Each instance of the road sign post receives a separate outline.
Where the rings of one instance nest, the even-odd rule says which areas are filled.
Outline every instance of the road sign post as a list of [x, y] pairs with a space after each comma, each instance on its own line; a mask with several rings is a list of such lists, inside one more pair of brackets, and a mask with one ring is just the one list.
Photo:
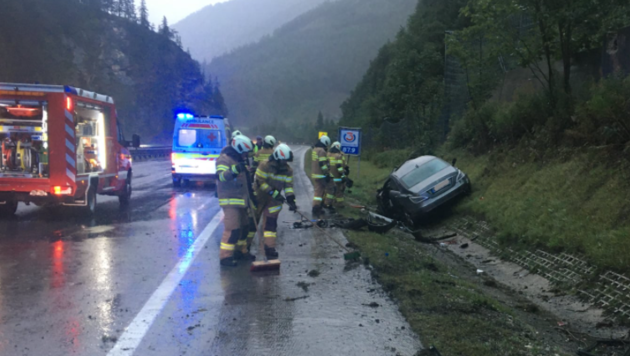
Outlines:
[[357, 178], [360, 174], [360, 167], [361, 145], [361, 128], [355, 128], [339, 127], [339, 141], [341, 145], [341, 151], [345, 154], [349, 156], [357, 156], [358, 158]]

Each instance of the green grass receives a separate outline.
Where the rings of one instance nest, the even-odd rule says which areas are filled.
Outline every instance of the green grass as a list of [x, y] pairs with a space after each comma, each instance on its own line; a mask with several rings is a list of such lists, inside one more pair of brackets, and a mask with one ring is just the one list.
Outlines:
[[584, 254], [588, 261], [599, 268], [626, 272], [630, 271], [630, 179], [630, 165], [625, 161], [613, 162], [603, 153], [595, 151], [575, 152], [556, 152], [540, 157], [517, 148], [476, 157], [462, 151], [457, 152], [460, 168], [470, 175], [474, 188], [473, 199], [467, 199], [458, 206], [457, 211], [485, 218], [497, 231], [500, 241], [511, 246], [531, 248], [540, 247], [556, 252], [563, 251]]
[[[567, 355], [561, 351], [545, 349], [535, 328], [518, 318], [511, 309], [484, 294], [475, 284], [457, 276], [457, 272], [436, 260], [428, 251], [407, 235], [395, 232], [384, 235], [367, 232], [348, 231], [346, 235], [350, 241], [357, 245], [364, 259], [373, 266], [374, 275], [385, 289], [397, 300], [401, 312], [421, 339], [425, 346], [434, 345], [444, 355], [486, 356], [491, 355]], [[355, 184], [352, 195], [346, 196], [351, 203], [375, 205], [375, 191], [381, 186], [396, 162], [375, 164], [370, 161], [362, 161], [360, 175], [356, 169], [356, 159], [351, 167]], [[358, 216], [358, 209], [346, 209], [345, 215]], [[310, 173], [310, 160], [305, 160], [305, 170]], [[305, 156], [310, 157], [309, 150]]]

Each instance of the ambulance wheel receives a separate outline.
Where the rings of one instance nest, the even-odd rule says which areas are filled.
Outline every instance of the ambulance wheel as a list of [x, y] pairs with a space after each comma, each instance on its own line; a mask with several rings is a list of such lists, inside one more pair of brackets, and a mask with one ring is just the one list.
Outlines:
[[14, 200], [9, 200], [11, 201], [6, 201], [4, 205], [0, 205], [0, 214], [3, 216], [10, 216], [15, 214], [17, 210], [18, 206], [18, 202]]
[[181, 178], [173, 178], [173, 186], [174, 188], [178, 188], [181, 187], [182, 182]]
[[129, 204], [131, 197], [132, 193], [131, 176], [129, 176], [125, 183], [123, 190], [119, 196], [119, 202], [121, 206], [126, 206]]
[[95, 213], [96, 209], [97, 201], [97, 196], [96, 191], [94, 188], [90, 188], [87, 194], [86, 200], [87, 198], [87, 204], [85, 208], [86, 213], [90, 214], [91, 215]]

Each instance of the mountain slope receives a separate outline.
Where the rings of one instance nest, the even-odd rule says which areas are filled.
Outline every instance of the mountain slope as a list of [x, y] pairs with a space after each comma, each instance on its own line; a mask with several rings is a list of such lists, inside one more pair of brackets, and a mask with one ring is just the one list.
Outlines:
[[173, 110], [178, 107], [190, 107], [219, 114], [225, 110], [220, 93], [205, 81], [198, 64], [168, 38], [142, 27], [134, 22], [104, 13], [96, 6], [85, 5], [76, 0], [3, 0], [3, 10], [12, 16], [5, 16], [0, 23], [0, 81], [11, 82], [34, 82], [76, 86], [112, 96], [116, 101], [120, 119], [127, 134], [136, 133], [141, 134], [145, 142], [156, 140], [167, 142], [172, 134], [173, 120]]
[[241, 124], [256, 124], [266, 122], [301, 122], [314, 121], [319, 111], [330, 117], [339, 114], [339, 106], [359, 80], [382, 45], [395, 35], [415, 7], [417, 0], [340, 0], [333, 3], [326, 3], [283, 26], [272, 35], [264, 38], [258, 43], [246, 46], [213, 60], [206, 71], [218, 77], [227, 103], [231, 108], [231, 118]]
[[231, 1], [208, 6], [187, 17], [173, 26], [181, 35], [184, 48], [189, 48], [193, 57], [201, 61], [205, 60], [209, 61], [238, 47], [258, 41], [262, 37], [271, 33], [276, 29], [327, 0], [231, 0]]

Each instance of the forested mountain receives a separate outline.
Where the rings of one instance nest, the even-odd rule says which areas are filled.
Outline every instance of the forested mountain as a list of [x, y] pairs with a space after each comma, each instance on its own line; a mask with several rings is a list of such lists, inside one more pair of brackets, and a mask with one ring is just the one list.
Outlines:
[[187, 17], [173, 26], [181, 35], [184, 48], [189, 49], [194, 58], [200, 61], [209, 61], [218, 56], [244, 45], [256, 42], [266, 35], [271, 34], [274, 30], [327, 0], [232, 0], [227, 2], [208, 6]]
[[154, 141], [167, 142], [172, 134], [173, 112], [177, 107], [190, 107], [213, 113], [224, 113], [225, 109], [221, 95], [213, 84], [206, 81], [197, 63], [175, 43], [176, 37], [173, 31], [163, 24], [156, 32], [152, 31], [144, 13], [137, 14], [132, 0], [2, 0], [2, 11], [5, 15], [0, 23], [0, 81], [70, 85], [112, 96], [116, 101], [120, 119], [128, 136], [132, 133], [141, 134], [145, 142]]
[[[310, 124], [315, 122], [319, 111], [328, 117], [339, 115], [339, 106], [360, 79], [381, 46], [394, 37], [416, 6], [417, 0], [339, 0], [335, 2], [325, 3], [290, 22], [255, 44], [249, 45], [213, 60], [206, 71], [219, 78], [221, 89], [231, 110], [230, 117], [238, 123], [253, 126], [261, 124], [284, 124], [291, 123]], [[299, 133], [303, 132], [304, 125], [300, 127]]]

